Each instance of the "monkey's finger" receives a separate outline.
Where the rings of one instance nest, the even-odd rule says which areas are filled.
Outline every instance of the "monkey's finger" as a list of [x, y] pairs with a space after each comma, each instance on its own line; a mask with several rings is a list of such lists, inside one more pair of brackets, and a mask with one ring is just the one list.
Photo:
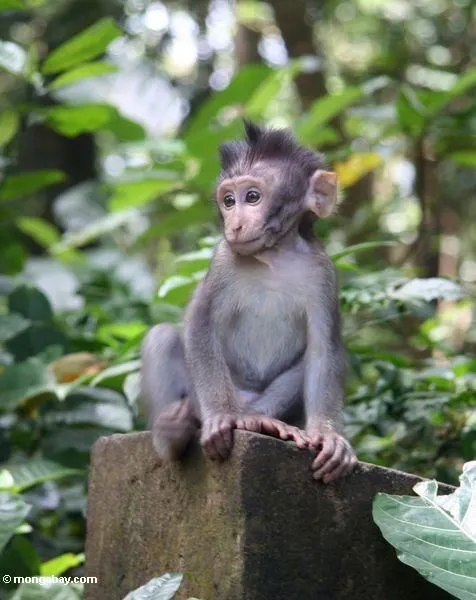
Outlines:
[[309, 440], [302, 431], [297, 428], [293, 428], [291, 431], [291, 436], [296, 445], [300, 448], [308, 448], [309, 446]]
[[[324, 437], [322, 444], [322, 449], [318, 453], [311, 466], [312, 471], [317, 471], [333, 456], [335, 449], [335, 439], [333, 435], [329, 435]], [[318, 474], [314, 473], [314, 478], [319, 478]]]
[[326, 484], [331, 482], [348, 473], [351, 460], [350, 456], [346, 455], [342, 461], [335, 469], [328, 473], [323, 477], [323, 482]]
[[344, 460], [346, 456], [346, 448], [342, 440], [338, 439], [334, 446], [334, 450], [333, 454], [329, 458], [314, 474], [314, 478], [321, 478], [331, 472], [338, 467]]
[[317, 451], [322, 445], [322, 444], [324, 437], [322, 434], [311, 434], [313, 435], [309, 435], [311, 448], [312, 448]]

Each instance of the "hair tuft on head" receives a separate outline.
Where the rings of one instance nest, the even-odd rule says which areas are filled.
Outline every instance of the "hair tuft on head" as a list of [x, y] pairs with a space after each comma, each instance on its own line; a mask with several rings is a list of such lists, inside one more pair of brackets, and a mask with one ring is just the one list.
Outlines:
[[244, 127], [247, 140], [246, 140], [250, 145], [254, 145], [258, 143], [263, 134], [263, 130], [257, 125], [251, 121], [243, 118]]

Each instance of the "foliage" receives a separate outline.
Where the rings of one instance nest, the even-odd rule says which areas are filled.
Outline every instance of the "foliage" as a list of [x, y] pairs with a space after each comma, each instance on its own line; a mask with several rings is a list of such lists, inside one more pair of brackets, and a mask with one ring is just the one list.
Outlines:
[[374, 501], [373, 510], [374, 521], [380, 528], [385, 539], [395, 547], [400, 561], [416, 569], [427, 579], [462, 600], [476, 597], [476, 575], [474, 569], [474, 557], [476, 552], [476, 460], [465, 464], [460, 480], [460, 487], [451, 494], [437, 496], [438, 486], [436, 481], [421, 481], [413, 487], [419, 498], [378, 494]]
[[[77, 30], [73, 18], [61, 10], [74, 8], [75, 2], [0, 0], [0, 11], [10, 25], [0, 28], [0, 213], [2, 233], [0, 292], [0, 525], [0, 566], [4, 572], [27, 575], [55, 572], [81, 573], [87, 471], [91, 446], [99, 436], [143, 427], [137, 406], [140, 343], [146, 329], [155, 322], [179, 321], [192, 291], [206, 271], [218, 233], [209, 196], [218, 171], [217, 145], [242, 133], [241, 116], [292, 127], [301, 141], [326, 152], [340, 179], [345, 197], [340, 215], [316, 226], [339, 272], [344, 333], [350, 364], [346, 408], [346, 431], [362, 460], [404, 469], [454, 483], [462, 465], [476, 454], [476, 366], [473, 329], [467, 322], [474, 307], [457, 273], [429, 273], [411, 258], [427, 228], [436, 226], [427, 216], [437, 206], [449, 206], [445, 219], [457, 220], [456, 233], [439, 235], [460, 249], [459, 259], [470, 273], [475, 257], [470, 243], [474, 219], [469, 199], [476, 182], [468, 168], [476, 162], [474, 93], [476, 72], [468, 63], [431, 71], [416, 32], [385, 12], [392, 3], [374, 2], [349, 21], [340, 17], [352, 4], [327, 2], [321, 18], [339, 28], [336, 36], [318, 31], [330, 57], [329, 92], [300, 109], [299, 84], [310, 73], [306, 59], [295, 59], [279, 66], [271, 60], [239, 67], [219, 90], [200, 89], [204, 65], [221, 73], [227, 62], [221, 52], [197, 65], [197, 75], [173, 73], [156, 29], [137, 35], [133, 3], [127, 5], [123, 24], [97, 11]], [[149, 79], [172, 80], [191, 111], [175, 128], [164, 126], [157, 135], [145, 118], [136, 120], [112, 94], [92, 93], [104, 85], [110, 92], [119, 82], [126, 98], [135, 79], [116, 52], [121, 48], [146, 48], [142, 61], [155, 60]], [[446, 23], [461, 23], [465, 13], [465, 1], [446, 7], [453, 17], [441, 20], [427, 3], [400, 3], [418, 14], [414, 24], [434, 23], [435, 35], [451, 41], [454, 56], [469, 55]], [[0, 589], [16, 598], [45, 597], [45, 590], [25, 586]], [[425, 62], [422, 73], [449, 83], [433, 87], [410, 77], [415, 62]], [[393, 175], [402, 165], [416, 172], [415, 189], [408, 191]], [[268, 23], [267, 4], [250, 2], [246, 8], [259, 11], [253, 27]], [[379, 39], [378, 51], [358, 70], [354, 57], [366, 55], [370, 39]], [[332, 48], [338, 39], [356, 49], [346, 62]], [[355, 193], [370, 178], [377, 183], [366, 197]], [[439, 185], [442, 202], [424, 203]], [[146, 106], [146, 91], [133, 97], [132, 104]], [[76, 598], [81, 592], [69, 586], [64, 597]], [[87, 161], [91, 171], [78, 174], [77, 167]], [[425, 173], [429, 163], [437, 166], [431, 177]], [[448, 258], [441, 243], [440, 264]], [[154, 91], [154, 114], [161, 96]], [[34, 160], [25, 150], [33, 143]], [[161, 577], [151, 587], [166, 585]], [[431, 194], [424, 188], [435, 181]], [[277, 29], [263, 25], [263, 33]]]

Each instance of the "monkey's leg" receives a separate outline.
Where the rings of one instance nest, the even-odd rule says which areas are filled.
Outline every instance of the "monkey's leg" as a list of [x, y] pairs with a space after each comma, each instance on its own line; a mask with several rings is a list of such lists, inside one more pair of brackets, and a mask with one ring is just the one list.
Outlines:
[[141, 370], [141, 395], [145, 403], [146, 412], [152, 432], [153, 446], [160, 458], [167, 460], [179, 459], [198, 428], [198, 421], [189, 399], [190, 389], [190, 384], [185, 365], [183, 343], [178, 329], [173, 324], [162, 324], [153, 327], [147, 334], [143, 342], [141, 350], [142, 365]]

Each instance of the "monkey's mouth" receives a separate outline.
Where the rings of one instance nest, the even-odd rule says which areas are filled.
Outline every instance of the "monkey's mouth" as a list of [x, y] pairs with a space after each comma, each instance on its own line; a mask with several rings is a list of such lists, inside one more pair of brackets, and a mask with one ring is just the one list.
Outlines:
[[258, 236], [247, 240], [228, 240], [228, 242], [234, 251], [240, 254], [252, 254], [261, 249], [264, 240], [263, 240], [262, 236]]

